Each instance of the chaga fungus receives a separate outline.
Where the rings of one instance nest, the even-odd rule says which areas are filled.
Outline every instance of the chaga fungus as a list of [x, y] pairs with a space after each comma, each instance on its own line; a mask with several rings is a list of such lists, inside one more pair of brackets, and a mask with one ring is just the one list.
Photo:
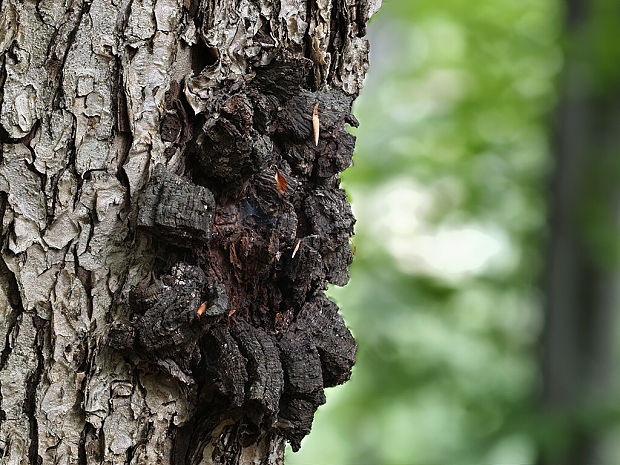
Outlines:
[[[223, 316], [227, 313], [228, 299], [223, 285], [206, 276], [200, 267], [179, 263], [172, 268], [171, 272], [149, 283], [143, 283], [135, 288], [130, 295], [130, 302], [134, 311], [133, 318], [129, 321], [121, 321], [113, 323], [109, 331], [108, 338], [109, 345], [119, 350], [132, 354], [136, 353], [157, 365], [162, 360], [167, 359], [187, 375], [191, 375], [191, 368], [200, 361], [200, 351], [196, 342]], [[206, 308], [199, 316], [195, 310], [204, 304]]]
[[157, 236], [165, 241], [181, 247], [192, 247], [205, 242], [210, 238], [215, 204], [214, 197], [210, 190], [202, 186], [195, 185], [185, 178], [170, 173], [159, 163], [154, 169], [141, 199], [137, 221], [137, 226], [146, 232]]
[[[307, 60], [282, 59], [279, 63], [257, 69], [254, 80], [216, 88], [205, 103], [207, 111], [197, 114], [186, 145], [183, 177], [170, 172], [162, 164], [154, 167], [139, 204], [136, 218], [137, 234], [145, 234], [158, 243], [158, 253], [166, 249], [181, 262], [154, 271], [151, 280], [134, 287], [129, 295], [130, 318], [112, 324], [107, 337], [111, 346], [195, 387], [200, 406], [187, 425], [196, 443], [207, 437], [223, 415], [231, 415], [246, 430], [274, 432], [285, 436], [296, 451], [302, 438], [310, 431], [315, 410], [325, 401], [324, 388], [347, 381], [355, 360], [356, 343], [334, 304], [323, 295], [328, 283], [346, 284], [352, 256], [349, 243], [355, 221], [337, 174], [351, 164], [355, 139], [345, 130], [345, 124], [357, 124], [351, 113], [352, 96], [333, 90], [310, 91]], [[320, 108], [320, 144], [316, 143], [311, 109]], [[170, 140], [178, 140], [180, 129], [171, 121], [164, 124]]]

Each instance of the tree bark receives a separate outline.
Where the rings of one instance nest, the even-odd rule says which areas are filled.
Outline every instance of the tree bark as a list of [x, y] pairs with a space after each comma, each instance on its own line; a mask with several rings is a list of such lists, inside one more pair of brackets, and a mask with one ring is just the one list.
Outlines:
[[[339, 172], [351, 165], [354, 141], [344, 126], [357, 124], [350, 111], [368, 66], [365, 26], [381, 0], [44, 0], [38, 1], [0, 0], [0, 218], [1, 229], [0, 293], [0, 456], [5, 464], [212, 464], [282, 463], [285, 440], [296, 449], [310, 428], [315, 409], [324, 401], [323, 388], [347, 381], [355, 356], [355, 343], [336, 308], [323, 294], [328, 282], [345, 285], [352, 256], [348, 241], [355, 223], [344, 193], [339, 187]], [[314, 142], [313, 110], [318, 103], [319, 143]]]
[[[549, 225], [550, 233], [545, 274], [545, 323], [542, 349], [543, 401], [546, 415], [561, 422], [560, 430], [551, 430], [551, 441], [543, 446], [540, 463], [547, 465], [587, 465], [607, 462], [601, 456], [601, 446], [604, 435], [603, 418], [599, 419], [601, 431], [596, 430], [592, 420], [594, 412], [616, 403], [612, 387], [614, 360], [614, 341], [620, 297], [618, 285], [618, 235], [620, 191], [618, 187], [620, 135], [617, 129], [620, 124], [620, 74], [617, 66], [620, 48], [607, 42], [607, 38], [614, 35], [620, 21], [614, 6], [607, 11], [589, 0], [566, 0], [566, 49], [564, 70], [559, 88], [560, 100], [556, 113], [553, 150], [555, 162], [549, 197]], [[605, 55], [611, 52], [615, 58]]]

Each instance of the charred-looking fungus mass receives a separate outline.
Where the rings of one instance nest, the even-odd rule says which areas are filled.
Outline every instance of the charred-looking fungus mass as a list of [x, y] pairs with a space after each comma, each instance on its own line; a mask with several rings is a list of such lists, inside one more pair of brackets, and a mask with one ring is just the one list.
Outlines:
[[137, 226], [152, 234], [161, 236], [167, 241], [181, 247], [194, 247], [200, 243], [204, 243], [211, 237], [211, 228], [215, 206], [213, 195], [207, 188], [193, 184], [185, 178], [168, 173], [164, 167], [160, 164], [155, 167], [143, 195], [137, 221]]
[[[179, 428], [177, 450], [202, 450], [226, 424], [242, 439], [242, 445], [260, 441], [267, 434], [281, 435], [297, 450], [303, 437], [309, 433], [316, 408], [325, 402], [324, 389], [348, 381], [355, 360], [356, 344], [337, 308], [324, 294], [328, 284], [346, 285], [353, 256], [349, 243], [355, 222], [344, 191], [340, 187], [339, 173], [351, 165], [355, 140], [345, 127], [358, 125], [350, 110], [359, 88], [352, 91], [334, 77], [346, 72], [344, 64], [330, 70], [328, 63], [282, 51], [268, 63], [253, 67], [251, 79], [213, 82], [197, 104], [188, 96], [198, 81], [221, 62], [217, 49], [209, 48], [209, 56], [193, 58], [194, 82], [178, 82], [170, 92], [170, 111], [160, 127], [167, 154], [180, 153], [182, 163], [153, 166], [136, 203], [135, 231], [151, 243], [156, 251], [152, 269], [141, 283], [134, 283], [127, 301], [126, 317], [110, 324], [108, 343], [144, 368], [165, 372], [194, 394], [198, 407]], [[195, 457], [179, 456], [177, 463], [198, 463]], [[335, 50], [332, 65], [340, 60]]]

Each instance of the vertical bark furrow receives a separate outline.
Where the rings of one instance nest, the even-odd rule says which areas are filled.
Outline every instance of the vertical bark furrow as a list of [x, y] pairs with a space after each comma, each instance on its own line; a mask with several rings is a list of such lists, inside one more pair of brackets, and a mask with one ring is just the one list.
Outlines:
[[[3, 260], [0, 260], [0, 274], [2, 278], [0, 281], [0, 308], [2, 311], [0, 322], [1, 323], [0, 340], [5, 340], [0, 355], [0, 373], [4, 370], [13, 349], [13, 341], [17, 338], [19, 329], [19, 322], [23, 313], [20, 300], [18, 286], [14, 276], [8, 269]], [[7, 418], [7, 414], [4, 407], [4, 398], [2, 392], [2, 384], [0, 380], [0, 432], [3, 423]], [[0, 439], [0, 457], [4, 456], [5, 448], [5, 443]]]
[[[5, 50], [2, 50], [0, 58], [0, 114], [4, 113], [3, 112], [4, 96], [4, 86], [6, 78], [6, 56], [7, 54]], [[5, 31], [5, 39], [9, 32], [9, 26], [4, 24], [7, 20], [7, 12], [5, 11], [1, 18], [4, 23], [0, 23], [1, 30]], [[8, 133], [4, 128], [2, 124], [0, 124], [0, 142], [8, 141], [10, 137]], [[0, 163], [2, 160], [2, 149], [0, 143]]]
[[3, 300], [3, 314], [1, 319], [2, 329], [0, 333], [3, 337], [4, 343], [0, 357], [0, 373], [4, 368], [13, 348], [12, 341], [17, 337], [17, 333], [19, 329], [18, 322], [19, 318], [23, 313], [19, 291], [17, 282], [14, 276], [7, 267], [5, 261], [0, 259], [0, 272], [2, 289], [1, 289]]
[[[36, 406], [33, 396], [36, 388], [40, 374], [38, 368], [38, 358], [36, 352], [36, 331], [33, 324], [34, 318], [30, 313], [21, 312], [12, 332], [11, 343], [12, 349], [8, 355], [4, 366], [0, 374], [0, 387], [3, 403], [2, 408], [5, 413], [5, 419], [0, 424], [0, 442], [3, 446], [3, 456], [6, 463], [15, 464], [26, 462], [37, 463], [36, 445], [37, 427], [32, 406]], [[36, 381], [33, 387], [32, 381]]]
[[91, 1], [75, 0], [71, 2], [69, 9], [65, 13], [60, 24], [58, 24], [49, 42], [45, 60], [45, 68], [48, 73], [48, 80], [47, 85], [51, 88], [52, 104], [52, 108], [56, 110], [60, 108], [62, 96], [67, 91], [61, 85], [63, 78], [63, 72], [70, 48], [74, 42], [76, 34], [84, 16], [87, 15], [91, 5]]
[[27, 417], [29, 425], [29, 435], [30, 443], [28, 449], [28, 458], [31, 465], [41, 465], [42, 459], [39, 453], [39, 425], [37, 419], [37, 393], [43, 373], [43, 365], [44, 361], [43, 354], [43, 340], [45, 331], [47, 331], [48, 325], [46, 321], [34, 315], [33, 320], [33, 324], [36, 330], [35, 343], [32, 349], [36, 356], [36, 365], [34, 370], [26, 380], [26, 393], [23, 405], [23, 412]]

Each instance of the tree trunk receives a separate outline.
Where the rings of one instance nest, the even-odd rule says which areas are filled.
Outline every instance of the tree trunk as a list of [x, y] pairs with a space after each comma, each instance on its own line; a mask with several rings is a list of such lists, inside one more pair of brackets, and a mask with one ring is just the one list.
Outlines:
[[[0, 402], [0, 455], [2, 463], [211, 464], [282, 463], [285, 440], [296, 449], [310, 429], [315, 409], [324, 402], [323, 389], [348, 380], [356, 346], [336, 307], [323, 294], [328, 282], [345, 285], [352, 256], [348, 241], [355, 223], [337, 174], [351, 165], [354, 143], [344, 124], [357, 124], [350, 112], [367, 68], [366, 22], [379, 6], [381, 0], [208, 0], [180, 2], [176, 0], [0, 0], [0, 213], [2, 232], [0, 271]], [[319, 125], [318, 144], [314, 140], [315, 107]]]
[[620, 299], [618, 284], [618, 265], [619, 261], [618, 230], [620, 190], [618, 186], [620, 137], [620, 71], [617, 65], [620, 58], [620, 48], [607, 40], [615, 35], [620, 23], [616, 2], [608, 2], [609, 11], [600, 7], [604, 3], [588, 0], [567, 0], [565, 67], [560, 86], [560, 100], [556, 114], [554, 145], [555, 164], [550, 193], [550, 232], [545, 281], [545, 326], [543, 338], [543, 401], [548, 415], [562, 425], [548, 436], [552, 440], [543, 451], [541, 462], [548, 465], [588, 465], [608, 462], [601, 458], [601, 440], [604, 436], [604, 420], [592, 421], [594, 413], [616, 403], [611, 386], [614, 363], [614, 343]]

